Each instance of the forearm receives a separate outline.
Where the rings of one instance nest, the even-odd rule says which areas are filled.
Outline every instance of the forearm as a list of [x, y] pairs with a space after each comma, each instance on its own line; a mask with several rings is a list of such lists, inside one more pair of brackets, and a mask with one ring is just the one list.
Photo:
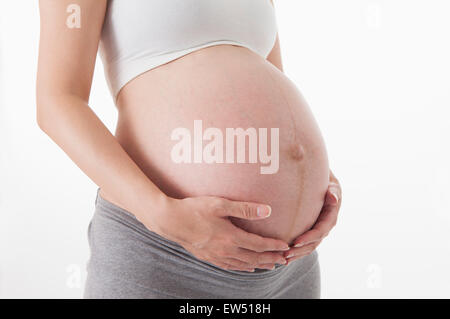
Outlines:
[[155, 227], [156, 215], [153, 220], [149, 215], [158, 213], [158, 206], [166, 200], [166, 196], [154, 185], [129, 156], [110, 132], [83, 99], [76, 96], [64, 95], [59, 97], [54, 97], [38, 102], [38, 124], [45, 133], [50, 136], [89, 178], [101, 188], [103, 192], [114, 199], [115, 203], [134, 214], [140, 220], [146, 220], [146, 226], [150, 228]]

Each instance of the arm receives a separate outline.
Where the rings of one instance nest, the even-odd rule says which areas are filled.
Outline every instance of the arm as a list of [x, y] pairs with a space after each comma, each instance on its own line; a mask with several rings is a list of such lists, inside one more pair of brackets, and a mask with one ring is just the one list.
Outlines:
[[[267, 57], [267, 60], [270, 62], [282, 72], [283, 72], [282, 58], [281, 55], [280, 43], [278, 33], [276, 39], [274, 46], [271, 51]], [[273, 6], [273, 1], [271, 1], [272, 3]]]
[[81, 8], [82, 27], [72, 29], [66, 26], [66, 9], [74, 0], [40, 0], [41, 28], [37, 80], [37, 121], [40, 128], [56, 142], [67, 154], [102, 190], [106, 194], [113, 198], [118, 205], [133, 213], [140, 219], [145, 220], [150, 229], [156, 228], [155, 224], [148, 218], [146, 212], [151, 208], [157, 207], [165, 200], [165, 196], [146, 176], [132, 160], [109, 131], [90, 108], [88, 102], [99, 40], [106, 7], [107, 0], [77, 0], [76, 2]]
[[[195, 256], [227, 269], [251, 271], [255, 268], [272, 267], [274, 263], [286, 263], [285, 259], [276, 251], [289, 249], [287, 243], [280, 240], [266, 238], [246, 232], [232, 224], [228, 216], [248, 219], [252, 220], [266, 218], [270, 215], [270, 207], [254, 203], [235, 202], [220, 198], [210, 197], [187, 198], [182, 200], [170, 198], [160, 191], [139, 168], [90, 108], [88, 103], [97, 50], [106, 8], [107, 0], [40, 0], [41, 30], [38, 65], [37, 86], [37, 120], [41, 129], [54, 140], [75, 163], [118, 205], [130, 212], [149, 229], [180, 244]], [[70, 29], [66, 25], [67, 5], [77, 3], [81, 8], [81, 28]]]
[[283, 72], [283, 69], [282, 60], [280, 47], [279, 36], [277, 35], [276, 41], [272, 50], [268, 56], [267, 55], [267, 60], [270, 62], [282, 72]]

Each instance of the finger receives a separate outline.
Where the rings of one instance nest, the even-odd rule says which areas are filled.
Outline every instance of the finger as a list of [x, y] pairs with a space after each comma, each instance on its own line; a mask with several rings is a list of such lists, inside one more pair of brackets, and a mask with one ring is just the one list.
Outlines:
[[215, 260], [210, 263], [212, 263], [218, 267], [224, 270], [241, 270], [245, 271], [254, 272], [254, 268], [249, 267], [241, 268], [243, 269], [238, 269], [238, 268], [231, 265], [225, 262], [217, 260]]
[[263, 264], [258, 266], [255, 268], [264, 269], [271, 270], [275, 269], [275, 264]]
[[253, 268], [234, 268], [230, 266], [230, 268], [228, 270], [240, 271], [253, 272], [256, 270]]
[[293, 262], [295, 260], [300, 259], [311, 254], [314, 250], [315, 249], [313, 249], [305, 251], [300, 254], [294, 256], [286, 259], [287, 261], [287, 262], [286, 266]]
[[300, 248], [292, 248], [288, 251], [284, 252], [284, 256], [287, 260], [293, 257], [298, 256], [304, 256], [310, 253], [317, 248], [317, 247], [321, 242], [322, 241], [317, 241], [312, 243], [311, 243], [304, 246]]
[[248, 202], [242, 202], [228, 201], [228, 203], [224, 210], [219, 210], [220, 216], [230, 216], [250, 220], [254, 220], [263, 219], [269, 217], [271, 213], [271, 207], [267, 205], [260, 204]]
[[214, 261], [212, 262], [210, 263], [212, 263], [216, 266], [222, 269], [227, 270], [228, 270], [229, 266], [230, 268], [231, 266], [224, 263], [225, 262]]
[[299, 236], [294, 242], [293, 248], [299, 248], [321, 240], [325, 237], [326, 237], [327, 233], [326, 231], [320, 228], [314, 228]]
[[236, 258], [251, 265], [255, 266], [265, 264], [285, 264], [286, 262], [284, 257], [278, 253], [274, 252], [264, 252], [260, 253], [241, 248], [238, 248], [238, 252], [234, 258]]
[[218, 263], [219, 267], [225, 270], [229, 270], [240, 271], [254, 272], [255, 270], [254, 268], [242, 267], [234, 266], [227, 263]]
[[254, 266], [240, 260], [233, 258], [225, 258], [224, 261], [224, 263], [230, 266], [230, 270], [248, 271], [253, 272], [255, 267]]
[[257, 252], [272, 251], [285, 251], [289, 249], [289, 245], [281, 240], [263, 237], [252, 233], [247, 232], [235, 226], [235, 231], [233, 236], [235, 244], [239, 247], [243, 248]]
[[322, 239], [328, 235], [332, 228], [336, 225], [337, 221], [338, 212], [339, 208], [336, 206], [325, 206], [319, 216], [318, 220], [314, 225], [312, 229], [306, 232], [295, 239], [294, 244], [295, 247], [300, 247], [312, 242]]
[[294, 242], [294, 246], [300, 247], [312, 242], [323, 239], [330, 232], [332, 228], [336, 225], [339, 211], [341, 190], [339, 184], [334, 183], [330, 183], [322, 210], [317, 220], [312, 229], [308, 231], [296, 238]]
[[228, 270], [234, 270], [245, 271], [254, 272], [256, 267], [257, 268], [262, 269], [272, 270], [276, 267], [274, 263], [269, 263], [254, 265], [250, 264], [246, 262], [243, 262], [237, 259], [233, 258], [226, 258], [223, 262], [229, 266]]
[[326, 196], [325, 200], [325, 204], [335, 205], [339, 204], [341, 197], [341, 188], [339, 184], [331, 182], [329, 185]]

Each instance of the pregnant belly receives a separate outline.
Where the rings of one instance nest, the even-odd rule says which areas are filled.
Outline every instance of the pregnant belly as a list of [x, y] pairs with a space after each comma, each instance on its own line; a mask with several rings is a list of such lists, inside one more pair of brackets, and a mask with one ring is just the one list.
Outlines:
[[265, 220], [253, 221], [232, 218], [233, 223], [248, 231], [265, 236], [282, 239], [289, 242], [312, 226], [320, 213], [328, 183], [328, 162], [324, 143], [316, 123], [306, 103], [297, 89], [285, 75], [264, 59], [247, 49], [233, 46], [223, 45], [200, 50], [137, 77], [122, 89], [117, 102], [119, 114], [116, 136], [123, 147], [149, 178], [167, 195], [177, 198], [207, 195], [224, 197], [232, 200], [258, 202], [272, 205], [272, 215]]

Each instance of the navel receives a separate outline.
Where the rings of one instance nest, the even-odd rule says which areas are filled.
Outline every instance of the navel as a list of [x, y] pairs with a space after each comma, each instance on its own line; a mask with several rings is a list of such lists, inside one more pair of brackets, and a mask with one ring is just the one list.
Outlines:
[[291, 146], [289, 152], [290, 157], [294, 160], [296, 161], [300, 161], [304, 158], [305, 152], [303, 146], [299, 144], [294, 144], [292, 145]]

